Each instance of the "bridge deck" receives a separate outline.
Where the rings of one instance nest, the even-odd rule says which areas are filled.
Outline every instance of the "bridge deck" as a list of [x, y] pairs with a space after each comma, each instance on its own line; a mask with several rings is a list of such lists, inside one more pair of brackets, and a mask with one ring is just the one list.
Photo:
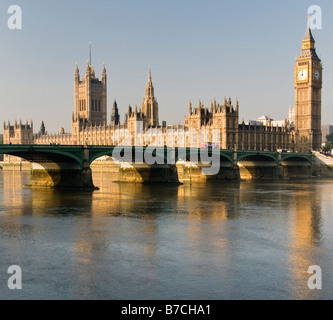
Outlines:
[[[157, 150], [155, 152], [163, 154], [166, 156], [172, 152], [174, 153], [175, 160], [177, 161], [185, 155], [187, 156], [206, 153], [213, 154], [220, 154], [221, 157], [227, 159], [231, 162], [237, 159], [237, 162], [249, 160], [253, 159], [254, 161], [258, 156], [261, 160], [263, 159], [274, 161], [278, 163], [282, 161], [297, 161], [302, 160], [312, 164], [312, 153], [306, 153], [285, 152], [269, 151], [243, 150], [208, 149], [181, 147], [171, 148], [173, 147], [157, 147], [147, 146], [143, 147], [127, 146], [105, 146], [93, 145], [89, 146], [77, 145], [0, 145], [0, 154], [5, 154], [17, 156], [27, 159], [29, 161], [34, 161], [36, 154], [42, 155], [51, 160], [57, 156], [64, 158], [67, 158], [78, 163], [82, 166], [85, 157], [84, 152], [89, 151], [89, 163], [104, 155], [108, 155], [112, 156], [113, 151], [117, 148], [125, 149], [135, 151], [141, 150], [145, 153], [148, 148]], [[235, 153], [237, 156], [235, 159]]]

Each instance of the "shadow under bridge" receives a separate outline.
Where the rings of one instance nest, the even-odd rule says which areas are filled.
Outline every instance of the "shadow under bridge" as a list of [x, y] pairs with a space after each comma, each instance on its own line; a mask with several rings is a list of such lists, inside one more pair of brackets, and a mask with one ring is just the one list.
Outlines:
[[42, 145], [2, 145], [0, 148], [0, 153], [3, 154], [19, 157], [30, 162], [32, 166], [30, 181], [29, 186], [34, 187], [74, 188], [94, 188], [92, 181], [91, 172], [89, 166], [89, 162], [85, 161], [87, 150], [82, 146], [60, 146], [52, 145], [48, 146]]

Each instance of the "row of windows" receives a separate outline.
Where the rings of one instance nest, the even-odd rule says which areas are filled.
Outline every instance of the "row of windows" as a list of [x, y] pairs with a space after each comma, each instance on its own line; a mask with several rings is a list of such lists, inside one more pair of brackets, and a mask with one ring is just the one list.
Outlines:
[[254, 136], [244, 135], [246, 136], [241, 136], [239, 137], [240, 141], [245, 142], [252, 142], [256, 141], [257, 143], [260, 142], [264, 143], [275, 142], [273, 143], [279, 142], [277, 143], [285, 142], [289, 142], [289, 137], [285, 136], [271, 136], [273, 137], [260, 136], [255, 139]]
[[[226, 122], [226, 126], [227, 128], [234, 127], [238, 127], [238, 119], [234, 120], [230, 119], [229, 121], [229, 118]], [[198, 126], [198, 122], [194, 121], [192, 123], [192, 128], [197, 128]], [[218, 120], [217, 123], [218, 126], [222, 126], [222, 120]], [[189, 121], [185, 122], [188, 123], [188, 122]]]
[[80, 111], [86, 111], [86, 100], [81, 100], [79, 101]]
[[[92, 111], [101, 111], [101, 101], [99, 100], [92, 99], [91, 104]], [[82, 111], [87, 111], [86, 100], [80, 100], [79, 103], [79, 110]]]
[[101, 104], [100, 102], [102, 101], [98, 100], [92, 99], [92, 111], [101, 111]]

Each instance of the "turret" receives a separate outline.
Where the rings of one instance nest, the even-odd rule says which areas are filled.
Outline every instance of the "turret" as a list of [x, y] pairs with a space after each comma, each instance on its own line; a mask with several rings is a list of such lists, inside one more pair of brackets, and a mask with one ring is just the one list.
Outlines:
[[89, 60], [87, 60], [86, 73], [85, 71], [86, 81], [89, 77], [90, 79], [91, 73], [91, 68], [89, 64]]
[[199, 114], [201, 114], [202, 104], [200, 99], [199, 102], [198, 106]]
[[75, 72], [74, 75], [74, 79], [77, 84], [80, 80], [80, 76], [79, 72], [78, 63], [76, 62]]
[[120, 118], [118, 109], [116, 100], [115, 99], [113, 106], [111, 118], [111, 123], [114, 125], [118, 125], [120, 121]]
[[189, 116], [192, 115], [192, 104], [190, 100], [189, 105]]
[[40, 128], [40, 133], [41, 135], [45, 135], [46, 131], [44, 123], [44, 121], [42, 121]]
[[106, 72], [105, 63], [103, 63], [102, 73], [101, 78], [101, 80], [104, 86], [106, 86], [107, 81], [107, 77]]

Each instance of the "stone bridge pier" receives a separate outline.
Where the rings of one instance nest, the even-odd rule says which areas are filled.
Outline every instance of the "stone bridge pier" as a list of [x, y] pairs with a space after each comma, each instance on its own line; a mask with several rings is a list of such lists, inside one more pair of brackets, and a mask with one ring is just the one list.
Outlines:
[[32, 168], [29, 186], [37, 188], [60, 188], [83, 189], [97, 189], [94, 187], [89, 160], [89, 150], [84, 148], [82, 152], [83, 158], [83, 164], [67, 159], [59, 159], [55, 162], [51, 161], [40, 161], [32, 162]]
[[128, 182], [151, 183], [179, 183], [178, 174], [176, 165], [158, 164], [150, 165], [146, 163], [140, 164], [134, 163], [122, 162], [119, 171], [118, 182]]
[[32, 167], [29, 187], [40, 188], [60, 188], [83, 189], [96, 189], [93, 184], [92, 174], [89, 161], [89, 149], [83, 149], [83, 161], [82, 165], [77, 162], [71, 161], [68, 159], [59, 159], [55, 162], [53, 161], [41, 160], [32, 162]]
[[230, 163], [223, 161], [220, 166], [218, 173], [212, 175], [205, 173], [205, 169], [209, 170], [210, 166], [202, 163], [195, 163], [188, 161], [186, 162], [181, 162], [177, 164], [179, 176], [180, 181], [185, 182], [192, 182], [196, 181], [203, 182], [207, 181], [232, 180], [240, 180], [240, 175], [239, 168], [237, 165], [233, 167]]
[[28, 186], [35, 188], [60, 188], [83, 189], [91, 190], [96, 189], [93, 184], [89, 158], [89, 149], [82, 146], [47, 146], [25, 145], [4, 145], [0, 147], [1, 153], [20, 157], [30, 162], [32, 167], [30, 181]]

